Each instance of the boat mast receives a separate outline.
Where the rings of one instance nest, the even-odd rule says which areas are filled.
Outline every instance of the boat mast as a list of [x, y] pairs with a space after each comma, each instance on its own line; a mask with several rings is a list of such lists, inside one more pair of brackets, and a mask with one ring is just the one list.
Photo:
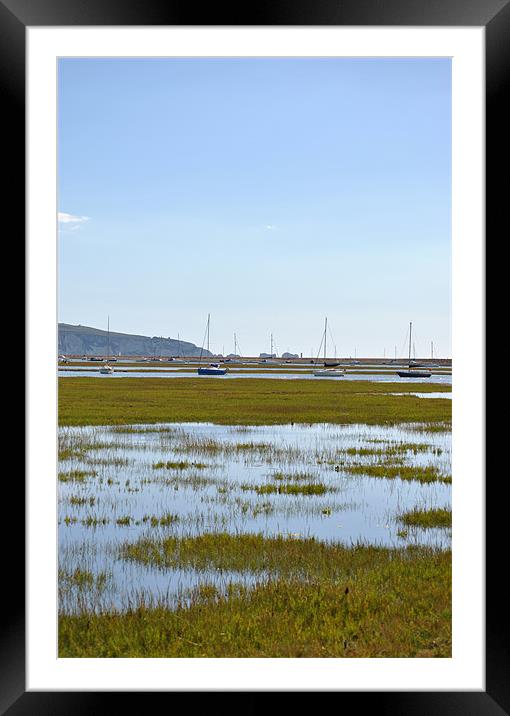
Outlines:
[[110, 346], [109, 326], [109, 314], [108, 316], [107, 335], [107, 361], [109, 360]]
[[327, 317], [325, 317], [325, 321], [324, 338], [324, 361], [326, 361], [326, 351], [327, 333]]
[[412, 327], [412, 322], [410, 322], [409, 335], [409, 352], [408, 363], [409, 369], [411, 366], [411, 347]]
[[270, 356], [272, 359], [273, 355], [273, 335], [271, 332], [270, 337]]
[[[209, 330], [210, 314], [208, 314], [207, 326], [206, 330], [207, 338], [207, 350], [209, 350]], [[200, 354], [199, 363], [201, 363], [204, 347], [204, 340], [203, 338]]]

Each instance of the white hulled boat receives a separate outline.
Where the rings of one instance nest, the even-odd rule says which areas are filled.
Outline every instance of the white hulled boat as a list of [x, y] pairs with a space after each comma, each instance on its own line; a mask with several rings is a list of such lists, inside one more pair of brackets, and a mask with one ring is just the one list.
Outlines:
[[[327, 316], [325, 319], [325, 324], [323, 336], [321, 343], [321, 346], [324, 342], [324, 369], [318, 369], [312, 372], [315, 377], [322, 377], [333, 378], [342, 377], [345, 375], [345, 371], [343, 369], [336, 367], [339, 364], [336, 362], [328, 361], [326, 357], [327, 335]], [[329, 365], [335, 365], [335, 367], [326, 367]], [[320, 353], [320, 346], [319, 351]]]
[[110, 342], [109, 319], [109, 315], [108, 318], [108, 328], [107, 349], [107, 353], [106, 364], [100, 368], [99, 373], [107, 375], [113, 374], [114, 370], [113, 366], [109, 365], [110, 353]]

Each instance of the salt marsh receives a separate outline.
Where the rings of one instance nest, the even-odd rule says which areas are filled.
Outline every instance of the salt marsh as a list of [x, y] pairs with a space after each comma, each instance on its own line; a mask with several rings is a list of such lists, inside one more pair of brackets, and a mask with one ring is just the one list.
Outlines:
[[96, 427], [61, 427], [59, 431], [59, 539], [60, 607], [63, 613], [110, 608], [124, 610], [141, 600], [172, 604], [206, 583], [225, 590], [232, 581], [249, 585], [262, 577], [259, 573], [178, 562], [162, 567], [157, 560], [134, 558], [130, 546], [151, 545], [155, 548], [169, 537], [180, 540], [208, 535], [233, 535], [255, 534], [292, 539], [314, 539], [349, 546], [359, 544], [401, 548], [411, 544], [448, 549], [452, 538], [450, 528], [403, 524], [402, 515], [414, 511], [451, 510], [451, 434], [446, 426], [431, 430], [425, 425], [384, 426], [315, 424], [256, 426], [232, 426], [207, 423], [162, 424]]

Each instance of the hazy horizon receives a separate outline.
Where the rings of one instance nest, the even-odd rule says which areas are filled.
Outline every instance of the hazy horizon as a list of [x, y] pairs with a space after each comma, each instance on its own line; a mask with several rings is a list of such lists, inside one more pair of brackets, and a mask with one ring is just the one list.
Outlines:
[[59, 59], [59, 322], [106, 329], [108, 314], [112, 332], [178, 338], [202, 346], [207, 317], [211, 313], [210, 349], [226, 354], [234, 352], [234, 331], [244, 356], [270, 352], [270, 334], [278, 351], [316, 356], [328, 316], [328, 355], [390, 358], [407, 356], [406, 334], [411, 320], [417, 357], [429, 357], [432, 340], [436, 357], [450, 357], [451, 228], [451, 63], [449, 59], [245, 59], [83, 59]]

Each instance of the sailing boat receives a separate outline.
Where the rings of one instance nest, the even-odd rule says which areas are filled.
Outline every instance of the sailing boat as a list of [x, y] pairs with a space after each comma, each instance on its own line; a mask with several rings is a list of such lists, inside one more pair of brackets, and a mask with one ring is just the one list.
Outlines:
[[167, 357], [167, 361], [170, 362], [174, 361], [177, 362], [184, 362], [183, 359], [182, 352], [181, 348], [180, 335], [181, 334], [177, 333], [178, 353], [178, 357], [174, 356], [171, 356]]
[[105, 365], [101, 367], [99, 372], [103, 374], [111, 374], [115, 371], [114, 370], [113, 366], [109, 365], [108, 361], [109, 361], [110, 347], [110, 343], [109, 320], [109, 315], [108, 318], [108, 327], [107, 350], [107, 354], [106, 365]]
[[327, 361], [326, 357], [327, 335], [327, 317], [326, 317], [323, 337], [324, 347], [324, 363], [325, 369], [316, 370], [312, 374], [317, 377], [342, 377], [345, 375], [345, 371], [341, 369], [338, 369], [332, 366], [338, 366], [339, 362]]
[[[227, 368], [220, 367], [219, 363], [210, 363], [208, 367], [203, 367], [199, 366], [198, 371], [198, 375], [207, 375], [212, 376], [225, 375], [227, 372]], [[210, 319], [210, 314], [208, 314], [206, 334], [207, 334], [207, 350], [209, 353], [209, 341]], [[203, 349], [203, 344], [202, 347], [199, 361], [201, 364]]]
[[411, 358], [411, 349], [412, 341], [411, 343], [412, 331], [412, 322], [410, 322], [409, 327], [409, 347], [408, 366], [409, 370], [405, 371], [397, 371], [397, 376], [405, 378], [427, 378], [431, 376], [431, 371], [411, 370], [412, 363]]
[[230, 357], [225, 358], [225, 362], [229, 362], [233, 363], [238, 364], [242, 363], [241, 356], [241, 355], [237, 353], [238, 349], [240, 350], [240, 348], [237, 341], [237, 337], [235, 332], [233, 333], [234, 343], [234, 353], [229, 355], [231, 356]]

